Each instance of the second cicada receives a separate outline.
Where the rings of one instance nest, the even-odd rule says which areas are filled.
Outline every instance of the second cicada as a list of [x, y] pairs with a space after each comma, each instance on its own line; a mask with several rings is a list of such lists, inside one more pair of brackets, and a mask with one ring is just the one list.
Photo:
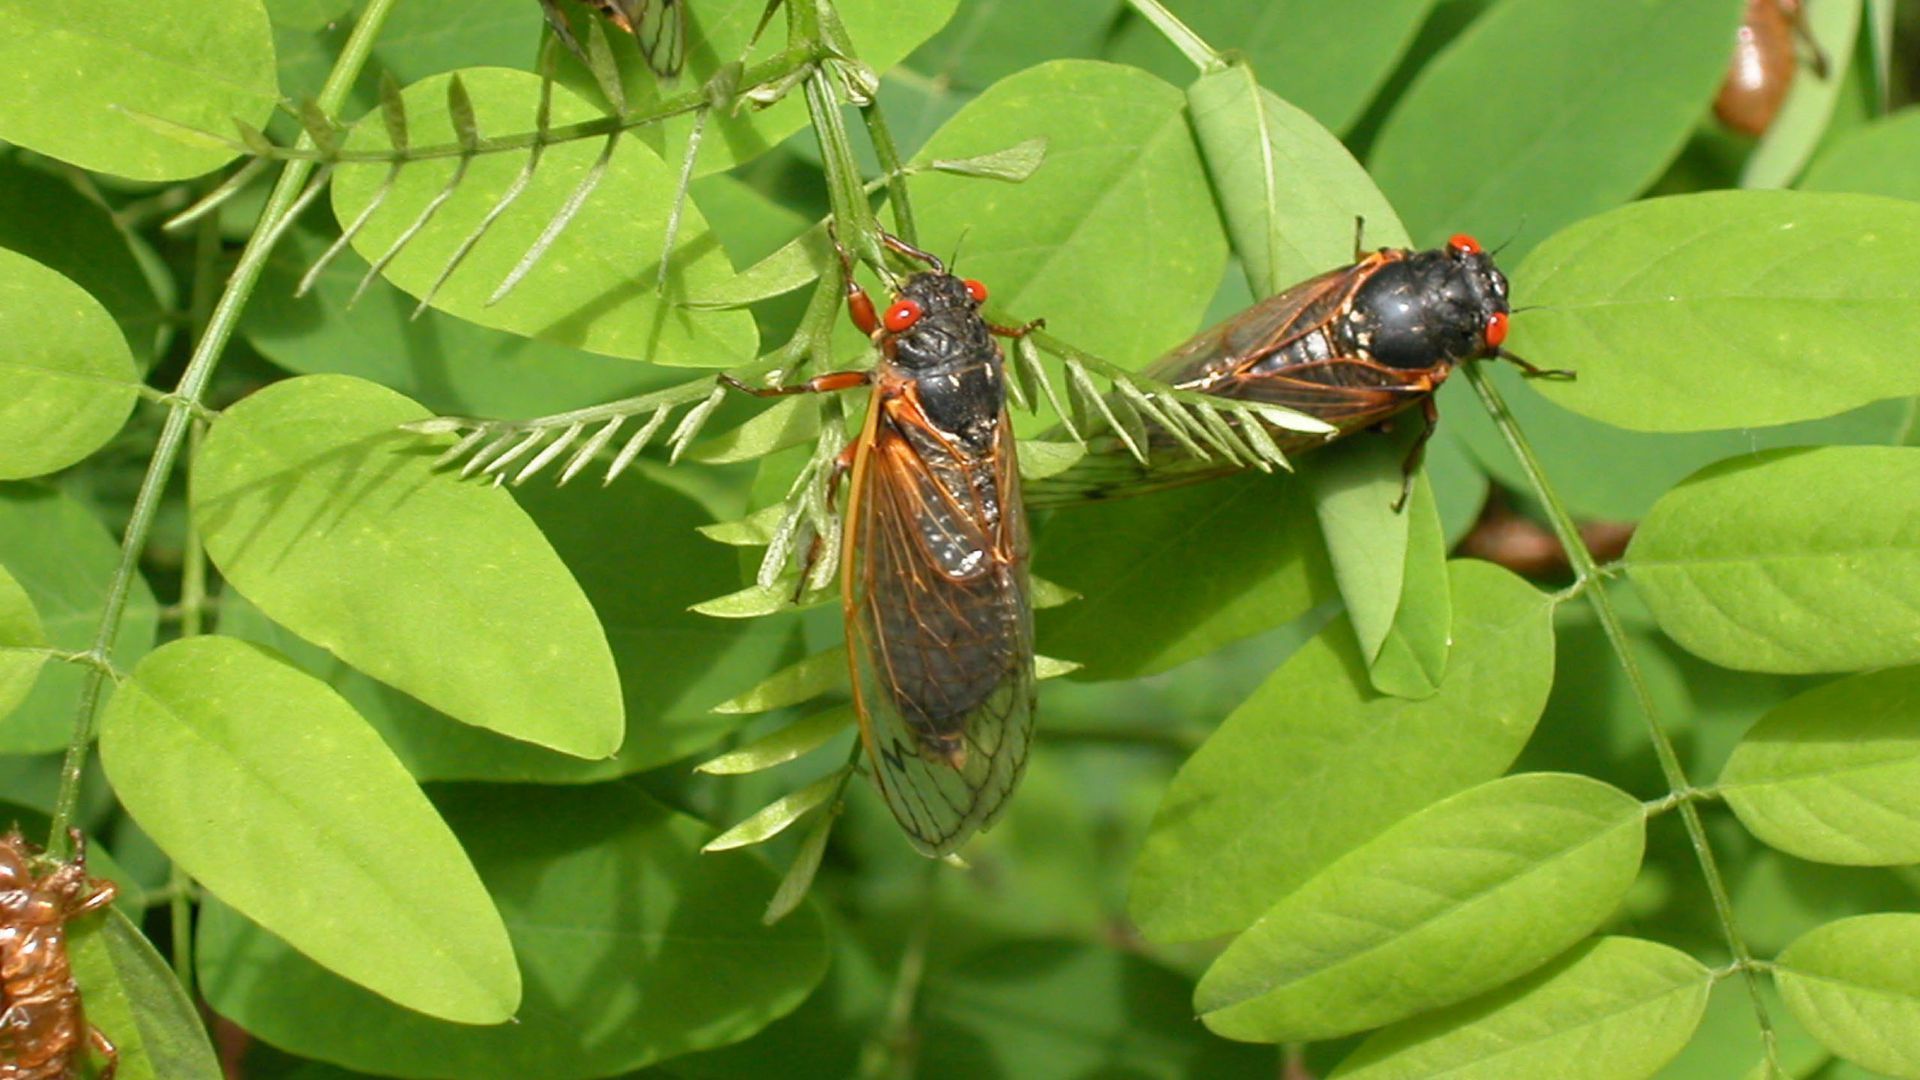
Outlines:
[[76, 1075], [85, 1047], [90, 1044], [105, 1060], [98, 1077], [110, 1080], [117, 1068], [118, 1054], [111, 1040], [88, 1023], [66, 949], [70, 920], [109, 905], [117, 894], [114, 884], [88, 877], [81, 834], [72, 832], [73, 859], [43, 872], [35, 872], [39, 853], [15, 830], [0, 838], [0, 1080], [57, 1080]]
[[949, 274], [939, 258], [885, 235], [887, 249], [929, 267], [892, 283], [892, 300], [881, 312], [847, 272], [847, 300], [853, 322], [873, 340], [880, 357], [874, 370], [825, 374], [793, 387], [739, 387], [761, 396], [872, 387], [868, 416], [834, 475], [850, 474], [841, 545], [842, 598], [856, 712], [872, 779], [915, 848], [931, 857], [948, 854], [1000, 816], [1024, 768], [1034, 721], [1036, 682], [1028, 572], [1028, 539], [1007, 407], [1003, 353], [992, 337], [1026, 332], [992, 327], [981, 315], [985, 286]]
[[[1419, 408], [1423, 425], [1405, 464], [1409, 482], [1438, 416], [1433, 396], [1459, 363], [1495, 356], [1517, 364], [1530, 376], [1573, 377], [1571, 372], [1540, 369], [1504, 349], [1510, 314], [1507, 279], [1481, 245], [1470, 236], [1456, 234], [1445, 246], [1426, 250], [1386, 248], [1360, 254], [1354, 262], [1303, 281], [1198, 334], [1151, 363], [1142, 374], [1177, 388], [1230, 399], [1287, 407], [1333, 426], [1331, 436], [1272, 428], [1271, 436], [1291, 456]], [[1099, 455], [1038, 487], [1035, 502], [1055, 503], [1136, 493], [1220, 475], [1229, 468], [1182, 454], [1174, 440], [1155, 433], [1152, 460], [1144, 465], [1113, 454]]]

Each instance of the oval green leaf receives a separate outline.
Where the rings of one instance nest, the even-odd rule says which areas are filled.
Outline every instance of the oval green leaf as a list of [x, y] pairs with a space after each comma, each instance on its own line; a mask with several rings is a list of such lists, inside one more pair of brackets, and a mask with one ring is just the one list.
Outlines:
[[[120, 560], [119, 543], [89, 509], [67, 495], [27, 485], [8, 485], [0, 491], [0, 562], [27, 593], [53, 648], [77, 653], [91, 648], [100, 623], [104, 601]], [[34, 753], [62, 749], [70, 740], [75, 720], [75, 707], [89, 670], [78, 664], [57, 663], [44, 668], [24, 701], [10, 716], [0, 717], [0, 753]], [[157, 603], [143, 576], [135, 574], [112, 652], [117, 665], [129, 667], [152, 647], [157, 631]]]
[[10, 573], [0, 566], [0, 723], [4, 721], [29, 695], [45, 661], [46, 635], [31, 598]]
[[1200, 77], [1187, 90], [1188, 110], [1232, 240], [1256, 296], [1271, 296], [1313, 275], [1349, 262], [1354, 256], [1356, 217], [1365, 223], [1365, 244], [1404, 247], [1409, 241], [1395, 212], [1350, 152], [1306, 112], [1258, 85], [1250, 68], [1238, 65]]
[[1193, 1003], [1210, 1029], [1229, 1038], [1261, 1042], [1314, 1041], [1376, 1027], [1479, 994], [1535, 969], [1582, 938], [1613, 913], [1639, 869], [1645, 838], [1643, 807], [1629, 795], [1596, 780], [1565, 774], [1526, 774], [1490, 782], [1429, 806], [1340, 858], [1281, 899], [1222, 953], [1199, 982]]
[[1514, 351], [1579, 373], [1579, 379], [1539, 385], [1543, 393], [1568, 409], [1616, 425], [1642, 431], [1689, 431], [1779, 424], [1828, 416], [1887, 397], [1920, 393], [1920, 373], [1904, 344], [1920, 336], [1920, 207], [1908, 201], [1861, 195], [1753, 191], [1704, 193], [1636, 202], [1565, 229], [1541, 245], [1514, 275], [1514, 294], [1539, 308], [1514, 321]]
[[0, 480], [22, 479], [57, 471], [90, 456], [118, 432], [130, 414], [137, 395], [138, 372], [119, 326], [101, 304], [68, 278], [22, 255], [0, 248], [0, 339], [7, 341], [7, 354], [0, 366]]
[[[588, 200], [524, 280], [502, 299], [491, 302], [497, 288], [534, 244], [601, 155], [605, 139], [577, 140], [548, 147], [526, 188], [494, 222], [434, 297], [434, 307], [478, 324], [588, 351], [667, 364], [719, 367], [746, 363], [758, 350], [752, 316], [742, 311], [695, 311], [677, 306], [671, 298], [710, 289], [732, 275], [732, 268], [695, 205], [683, 207], [665, 298], [655, 291], [669, 210], [675, 205], [678, 175], [635, 138], [621, 138]], [[499, 152], [472, 158], [460, 183], [382, 270], [389, 280], [416, 297], [424, 294], [521, 174], [526, 155]], [[378, 199], [378, 205], [352, 243], [370, 261], [379, 261], [444, 191], [460, 159], [442, 158], [411, 163], [390, 180], [385, 164], [348, 165], [339, 170], [332, 188], [334, 210], [342, 223], [352, 223]], [[503, 69], [469, 69], [459, 73], [483, 136], [532, 129], [543, 81], [532, 73]], [[429, 77], [403, 92], [414, 145], [453, 142], [448, 76]], [[345, 143], [354, 150], [385, 150], [391, 146], [383, 115], [375, 111], [355, 126]], [[600, 112], [564, 88], [553, 89], [552, 122], [557, 125], [593, 119]]]
[[1421, 475], [1404, 509], [1394, 509], [1404, 485], [1404, 440], [1362, 439], [1343, 448], [1346, 452], [1320, 457], [1302, 477], [1314, 493], [1314, 506], [1340, 590], [1375, 689], [1405, 697], [1424, 697], [1435, 691], [1445, 670], [1451, 627], [1451, 602], [1446, 564], [1446, 545], [1429, 483]]
[[105, 1033], [116, 1045], [120, 1061], [115, 1080], [221, 1080], [223, 1075], [198, 1012], [165, 960], [116, 906], [100, 919], [89, 919], [75, 926], [69, 944], [75, 979], [83, 995], [87, 1021]]
[[1804, 859], [1847, 865], [1897, 865], [1920, 863], [1920, 669], [1908, 666], [1849, 677], [1803, 693], [1769, 711], [1744, 737], [1723, 770], [1718, 787], [1743, 824], [1768, 844]]
[[436, 790], [436, 800], [495, 896], [526, 972], [526, 997], [513, 1024], [477, 1027], [440, 1022], [396, 1007], [326, 972], [217, 903], [202, 918], [198, 962], [202, 985], [213, 1008], [275, 1046], [355, 1070], [416, 1077], [457, 1076], [467, 1080], [563, 1080], [620, 1075], [666, 1057], [739, 1041], [795, 1008], [820, 980], [828, 963], [819, 909], [808, 903], [771, 928], [761, 924], [761, 909], [776, 886], [776, 874], [752, 854], [700, 855], [710, 826], [667, 809], [630, 784], [566, 788], [519, 785], [449, 785]]
[[0, 138], [91, 170], [142, 180], [170, 180], [197, 176], [234, 158], [233, 147], [194, 134], [194, 130], [232, 141], [236, 119], [257, 128], [265, 124], [278, 98], [274, 46], [267, 14], [259, 0], [97, 0], [80, 10], [33, 0], [0, 0], [0, 23], [9, 29], [0, 39]]
[[[258, 645], [211, 636], [181, 639], [153, 652], [116, 690], [101, 717], [101, 760], [126, 810], [192, 878], [318, 962], [409, 1008], [466, 1024], [496, 1024], [513, 1017], [521, 995], [520, 976], [506, 930], [459, 843], [388, 748], [342, 697]], [[288, 887], [288, 857], [298, 852], [300, 886]]]
[[1832, 1052], [1864, 1067], [1898, 1077], [1920, 1076], [1920, 969], [1912, 961], [1920, 947], [1920, 914], [1899, 913], [1859, 916], [1816, 927], [1790, 945], [1777, 958], [1774, 975], [1781, 994], [1797, 1019]]
[[1920, 200], [1920, 171], [1912, 166], [1920, 157], [1920, 107], [1908, 107], [1837, 138], [1815, 160], [1798, 186], [1809, 191], [1851, 192]]
[[141, 371], [151, 366], [157, 350], [180, 328], [170, 314], [177, 304], [172, 276], [150, 278], [145, 267], [154, 256], [143, 237], [124, 228], [110, 207], [92, 199], [68, 179], [32, 161], [29, 155], [12, 155], [0, 160], [0, 204], [10, 211], [0, 217], [0, 246], [32, 259], [70, 279], [103, 305], [117, 321]]
[[[991, 153], [1039, 136], [1048, 140], [1046, 161], [1031, 179], [1017, 185], [935, 173], [918, 177], [913, 195], [922, 245], [944, 254], [962, 241], [960, 267], [990, 288], [989, 313], [1003, 324], [1045, 317], [1050, 331], [1081, 348], [1128, 366], [1137, 366], [1195, 330], [1220, 279], [1226, 256], [1225, 241], [1179, 90], [1138, 69], [1087, 61], [1059, 61], [1028, 69], [993, 86], [951, 118], [914, 157], [919, 162]], [[1124, 270], [1148, 266], [1155, 268], [1150, 283]]]
[[1665, 631], [1688, 650], [1716, 664], [1740, 670], [1792, 673], [1831, 672], [1920, 663], [1920, 631], [1913, 614], [1920, 606], [1920, 500], [1920, 449], [1885, 447], [1826, 447], [1770, 451], [1731, 460], [1696, 474], [1660, 501], [1641, 524], [1626, 555], [1632, 580]]
[[1384, 1030], [1369, 1038], [1331, 1074], [1330, 1080], [1420, 1080], [1441, 1075], [1457, 1080], [1506, 1080], [1517, 1077], [1553, 1077], [1557, 1080], [1631, 1080], [1654, 1075], [1687, 1044], [1703, 1015], [1713, 983], [1712, 972], [1691, 957], [1668, 946], [1633, 938], [1608, 937], [1583, 945], [1538, 973], [1483, 997]]
[[1460, 231], [1501, 239], [1522, 252], [1559, 227], [1627, 200], [1654, 180], [1681, 148], [1722, 79], [1743, 0], [1652, 0], [1610, 7], [1600, 15], [1589, 0], [1512, 0], [1493, 6], [1426, 66], [1393, 110], [1378, 136], [1370, 162], [1374, 177], [1398, 209], [1416, 241], [1428, 246]]
[[1186, 762], [1166, 792], [1133, 873], [1129, 912], [1147, 935], [1157, 941], [1196, 939], [1240, 931], [1313, 874], [1415, 810], [1503, 772], [1524, 744], [1546, 703], [1554, 664], [1550, 604], [1539, 592], [1492, 564], [1456, 560], [1449, 568], [1455, 605], [1451, 665], [1438, 693], [1421, 701], [1381, 696], [1366, 688], [1366, 669], [1346, 620], [1336, 620], [1276, 672]]
[[343, 376], [311, 376], [280, 382], [227, 409], [211, 429], [193, 470], [190, 501], [211, 558], [231, 584], [274, 619], [369, 674], [413, 695], [456, 719], [580, 757], [605, 758], [619, 747], [624, 730], [619, 681], [605, 635], [580, 588], [537, 527], [505, 492], [436, 472], [430, 462], [439, 442], [399, 431], [399, 425], [428, 416], [419, 406], [374, 384]]

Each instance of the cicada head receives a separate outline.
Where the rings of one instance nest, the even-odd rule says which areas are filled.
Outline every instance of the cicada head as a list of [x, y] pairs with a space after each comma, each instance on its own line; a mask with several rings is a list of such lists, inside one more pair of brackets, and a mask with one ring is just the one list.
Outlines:
[[906, 279], [881, 319], [889, 339], [893, 362], [908, 372], [920, 373], [978, 362], [984, 350], [993, 350], [990, 332], [981, 316], [980, 307], [986, 295], [983, 285], [938, 270], [916, 273]]
[[1459, 234], [1441, 248], [1415, 252], [1379, 268], [1355, 293], [1348, 317], [1352, 341], [1376, 361], [1395, 368], [1421, 370], [1445, 366], [1495, 353], [1506, 337], [1509, 310], [1507, 278], [1495, 267], [1492, 256], [1470, 237]]

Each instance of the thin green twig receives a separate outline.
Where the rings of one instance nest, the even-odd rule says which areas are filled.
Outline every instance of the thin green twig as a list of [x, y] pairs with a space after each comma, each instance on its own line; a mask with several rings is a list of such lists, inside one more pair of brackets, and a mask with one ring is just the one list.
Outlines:
[[[278, 228], [300, 194], [313, 162], [291, 161], [277, 181], [259, 221], [218, 301], [175, 389], [163, 429], [137, 495], [122, 541], [120, 560], [111, 582], [89, 653], [100, 662], [83, 682], [54, 809], [48, 850], [61, 857], [68, 852], [67, 830], [74, 819], [94, 726], [114, 642], [165, 490], [195, 417], [195, 410], [269, 258], [273, 239], [285, 231]], [[370, 0], [316, 101], [329, 116], [337, 112], [370, 54], [373, 42], [396, 0]]]
[[1204, 74], [1224, 69], [1229, 65], [1224, 57], [1156, 0], [1129, 0], [1130, 6], [1156, 28], [1158, 32]]
[[908, 244], [918, 247], [917, 229], [905, 180], [907, 175], [879, 102], [876, 100], [863, 108], [862, 113], [876, 156], [884, 174], [890, 208], [894, 219], [894, 233]]
[[[1605, 580], [1571, 518], [1549, 482], [1524, 433], [1482, 365], [1466, 365], [1466, 375], [1512, 450], [1568, 557], [1578, 580], [1587, 584], [1583, 591], [1624, 671], [1643, 716], [1665, 780], [1672, 794], [1694, 791], [1671, 739], [1662, 725], [1631, 644], [1613, 606]], [[1784, 1076], [1779, 1062], [1776, 1038], [1750, 951], [1737, 928], [1730, 896], [1694, 799], [1680, 797], [1675, 807], [1680, 815], [1735, 963], [1743, 969], [1762, 1036], [1764, 1055], [1770, 1069]]]

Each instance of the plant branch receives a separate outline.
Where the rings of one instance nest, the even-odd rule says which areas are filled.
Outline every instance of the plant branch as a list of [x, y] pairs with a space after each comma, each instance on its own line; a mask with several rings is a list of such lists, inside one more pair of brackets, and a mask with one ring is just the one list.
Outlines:
[[862, 113], [876, 156], [883, 171], [889, 204], [894, 218], [894, 233], [908, 244], [919, 247], [916, 225], [905, 180], [908, 173], [901, 161], [896, 145], [877, 99], [863, 108]]
[[1204, 74], [1226, 69], [1228, 62], [1203, 39], [1156, 0], [1129, 0], [1130, 6], [1150, 23], [1170, 43]]
[[[120, 560], [113, 576], [89, 653], [101, 663], [88, 673], [81, 690], [53, 814], [48, 849], [58, 857], [68, 853], [67, 831], [74, 818], [98, 707], [113, 646], [160, 504], [208, 383], [267, 262], [271, 249], [314, 164], [295, 160], [288, 164], [271, 193], [258, 223], [214, 308], [174, 391], [166, 421], [136, 498], [122, 541]], [[329, 116], [338, 110], [370, 54], [373, 42], [396, 0], [370, 0], [316, 101]]]
[[[1481, 364], [1467, 364], [1466, 375], [1516, 457], [1572, 565], [1578, 581], [1586, 584], [1584, 592], [1628, 680], [1635, 700], [1643, 715], [1666, 783], [1673, 794], [1680, 795], [1694, 790], [1670, 737], [1659, 721], [1657, 710], [1600, 572], [1571, 518], [1549, 482], [1524, 433]], [[1694, 799], [1682, 797], [1675, 802], [1736, 965], [1743, 970], [1761, 1031], [1765, 1058], [1773, 1072], [1784, 1075], [1778, 1060], [1776, 1039], [1751, 954], [1736, 925], [1730, 896]]]

